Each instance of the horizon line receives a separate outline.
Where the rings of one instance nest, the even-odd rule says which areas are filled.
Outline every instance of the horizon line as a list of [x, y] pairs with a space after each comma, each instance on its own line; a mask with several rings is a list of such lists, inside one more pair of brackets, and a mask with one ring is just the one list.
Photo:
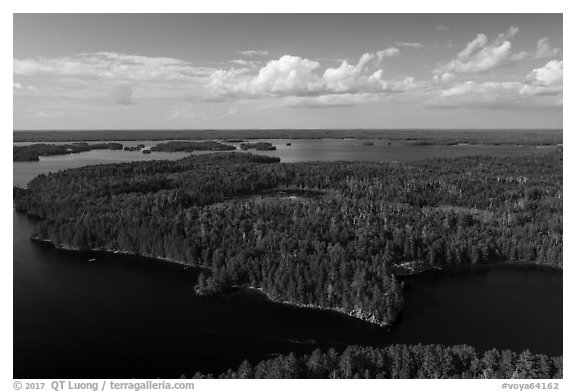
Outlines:
[[117, 128], [95, 129], [91, 128], [75, 129], [13, 129], [13, 132], [78, 132], [123, 131], [156, 131], [160, 132], [165, 131], [364, 131], [368, 130], [373, 131], [435, 131], [439, 130], [446, 131], [497, 131], [495, 130], [509, 131], [534, 130], [563, 131], [563, 128], [502, 128], [498, 127], [494, 128], [416, 128], [410, 127], [408, 128], [159, 128]]

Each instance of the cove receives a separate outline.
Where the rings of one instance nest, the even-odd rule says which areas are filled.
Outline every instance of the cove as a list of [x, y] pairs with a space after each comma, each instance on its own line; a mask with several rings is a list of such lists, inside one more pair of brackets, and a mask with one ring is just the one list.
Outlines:
[[14, 212], [14, 378], [132, 378], [151, 377], [172, 378], [198, 371], [217, 373], [238, 365], [244, 359], [261, 360], [282, 352], [308, 353], [317, 347], [342, 349], [351, 344], [382, 346], [395, 343], [469, 344], [481, 351], [492, 347], [557, 355], [562, 353], [562, 272], [541, 267], [504, 264], [429, 272], [405, 278], [406, 303], [400, 318], [390, 331], [337, 312], [302, 308], [273, 302], [251, 289], [225, 295], [195, 296], [193, 286], [197, 273], [194, 269], [183, 270], [183, 266], [140, 257], [107, 253], [63, 251], [28, 239], [34, 222], [26, 215]]

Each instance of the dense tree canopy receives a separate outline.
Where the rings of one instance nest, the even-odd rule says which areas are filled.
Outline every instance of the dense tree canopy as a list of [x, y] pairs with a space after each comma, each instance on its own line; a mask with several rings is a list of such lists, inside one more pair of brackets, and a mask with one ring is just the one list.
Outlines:
[[22, 146], [13, 146], [13, 161], [38, 161], [40, 156], [66, 155], [67, 154], [78, 153], [98, 149], [122, 150], [123, 145], [119, 143], [94, 143], [90, 144], [86, 143], [56, 144], [48, 144], [41, 143]]
[[[472, 347], [464, 345], [450, 347], [438, 345], [422, 345], [393, 345], [383, 348], [348, 346], [343, 352], [339, 353], [332, 349], [325, 352], [317, 349], [308, 355], [298, 356], [294, 354], [283, 355], [253, 364], [245, 359], [235, 371], [231, 369], [216, 378], [271, 378], [275, 379], [286, 378], [373, 378], [406, 379], [490, 378], [505, 379], [509, 378], [530, 379], [549, 379], [562, 378], [563, 357], [550, 357], [539, 354], [534, 354], [527, 350], [519, 354], [508, 350], [498, 350], [494, 349], [478, 354]], [[214, 375], [195, 373], [193, 378], [214, 378]]]
[[402, 287], [395, 275], [412, 273], [430, 268], [518, 260], [558, 267], [562, 267], [562, 153], [555, 153], [512, 158], [499, 158], [483, 156], [428, 160], [405, 165], [389, 163], [356, 162], [302, 163], [281, 164], [277, 158], [240, 153], [219, 153], [190, 157], [175, 161], [153, 161], [91, 166], [38, 176], [25, 189], [14, 188], [16, 209], [45, 218], [37, 229], [37, 237], [67, 248], [119, 250], [169, 259], [208, 269], [198, 282], [198, 292], [224, 291], [234, 286], [257, 286], [275, 300], [338, 310], [378, 324], [389, 325], [402, 307]]
[[159, 143], [155, 146], [151, 148], [152, 151], [173, 152], [182, 152], [205, 151], [227, 151], [237, 149], [233, 146], [228, 144], [221, 143], [214, 141], [168, 141], [170, 142]]
[[260, 151], [272, 150], [276, 150], [276, 147], [269, 142], [245, 142], [247, 143], [242, 143], [240, 146], [242, 150], [248, 150], [252, 149]]

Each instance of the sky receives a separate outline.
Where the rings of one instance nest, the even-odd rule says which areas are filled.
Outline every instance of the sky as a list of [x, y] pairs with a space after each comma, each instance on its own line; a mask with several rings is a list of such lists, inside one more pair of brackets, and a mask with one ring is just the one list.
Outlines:
[[193, 129], [322, 128], [562, 128], [563, 86], [562, 14], [13, 14], [13, 125], [15, 130], [56, 129]]

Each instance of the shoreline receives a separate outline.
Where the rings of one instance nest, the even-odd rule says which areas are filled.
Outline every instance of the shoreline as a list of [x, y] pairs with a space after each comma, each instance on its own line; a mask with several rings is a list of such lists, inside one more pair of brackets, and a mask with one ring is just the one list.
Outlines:
[[[505, 141], [499, 142], [473, 141], [460, 141], [459, 139], [449, 140], [432, 140], [425, 138], [396, 138], [372, 136], [336, 137], [257, 137], [245, 137], [246, 140], [255, 141], [357, 141], [375, 141], [401, 144], [410, 147], [525, 147], [530, 147], [538, 149], [546, 149], [559, 148], [563, 147], [563, 143], [547, 142], [509, 142]], [[226, 143], [224, 138], [172, 138], [168, 137], [160, 138], [142, 138], [134, 137], [132, 138], [124, 138], [88, 139], [77, 138], [60, 140], [61, 139], [52, 140], [36, 139], [14, 140], [12, 145], [18, 147], [36, 144], [55, 144], [76, 143], [99, 142], [135, 142], [148, 141], [155, 142], [188, 141], [193, 142], [222, 141]], [[226, 152], [235, 150], [193, 150], [189, 151], [155, 151], [158, 152], [186, 152], [190, 153], [199, 152]], [[97, 150], [96, 148], [91, 150], [63, 154], [41, 155], [39, 157], [45, 157], [75, 154]], [[12, 162], [30, 162], [27, 160], [15, 160]], [[276, 151], [276, 149], [266, 149], [261, 151]], [[239, 142], [226, 142], [233, 145]], [[108, 149], [114, 151], [126, 151], [124, 150], [118, 150]], [[369, 145], [364, 144], [364, 146], [373, 146]], [[237, 148], [236, 151], [242, 151]]]
[[[146, 258], [152, 261], [162, 262], [181, 265], [185, 267], [194, 268], [199, 270], [210, 271], [205, 267], [189, 264], [179, 260], [163, 257], [145, 254], [141, 254], [124, 250], [114, 249], [116, 250], [102, 248], [86, 249], [79, 249], [63, 244], [56, 245], [51, 239], [43, 239], [36, 236], [32, 236], [29, 238], [33, 241], [49, 245], [56, 250], [68, 252], [107, 253], [116, 254]], [[234, 286], [234, 289], [245, 290], [256, 290], [265, 295], [268, 300], [280, 304], [284, 304], [294, 306], [300, 308], [307, 308], [321, 310], [332, 311], [340, 313], [377, 326], [386, 328], [392, 325], [375, 320], [373, 315], [370, 317], [363, 317], [361, 310], [348, 312], [341, 308], [323, 307], [319, 305], [309, 304], [304, 304], [291, 301], [278, 300], [268, 293], [264, 291], [261, 287], [247, 286]], [[207, 295], [225, 295], [228, 293], [199, 293], [195, 293], [200, 296]]]
[[525, 260], [515, 259], [508, 260], [502, 260], [485, 263], [460, 265], [449, 265], [449, 264], [425, 268], [409, 273], [402, 273], [400, 274], [392, 272], [393, 275], [400, 279], [409, 278], [430, 272], [447, 271], [455, 271], [464, 268], [478, 268], [496, 266], [500, 265], [515, 266], [519, 267], [520, 266], [531, 267], [531, 266], [548, 269], [552, 271], [563, 272], [563, 267], [555, 266], [544, 264], [538, 264], [538, 263]]
[[[384, 328], [389, 328], [393, 326], [396, 319], [403, 309], [400, 310], [392, 323], [386, 323], [375, 319], [374, 315], [364, 316], [361, 309], [355, 309], [349, 312], [341, 308], [324, 307], [319, 305], [311, 304], [305, 304], [292, 301], [282, 300], [276, 298], [259, 287], [249, 286], [234, 286], [233, 289], [250, 291], [254, 290], [265, 296], [269, 300], [275, 303], [289, 305], [295, 307], [337, 312], [373, 325]], [[67, 252], [108, 253], [145, 258], [151, 261], [175, 264], [188, 268], [193, 268], [199, 271], [211, 271], [208, 268], [192, 264], [188, 264], [180, 260], [148, 254], [142, 254], [134, 252], [117, 249], [111, 249], [99, 248], [82, 250], [64, 244], [56, 245], [52, 240], [46, 239], [42, 239], [36, 236], [31, 236], [30, 240], [47, 244], [57, 250]], [[437, 266], [401, 275], [393, 273], [391, 274], [401, 280], [420, 275], [424, 273], [445, 270], [457, 270], [463, 267], [487, 267], [499, 265], [520, 266], [532, 266], [543, 267], [553, 271], [562, 273], [564, 268], [538, 264], [523, 260], [504, 260], [481, 264], [458, 266], [451, 265]], [[196, 295], [202, 296], [209, 295], [225, 295], [229, 293], [225, 292], [201, 293], [196, 291]], [[27, 216], [34, 216], [24, 212]]]
[[392, 324], [388, 324], [383, 322], [379, 322], [370, 318], [363, 317], [357, 314], [353, 311], [349, 312], [341, 308], [324, 307], [319, 305], [309, 304], [304, 304], [291, 301], [280, 300], [276, 299], [272, 296], [264, 291], [261, 287], [247, 286], [248, 287], [238, 286], [237, 289], [248, 290], [254, 290], [259, 292], [265, 296], [269, 300], [275, 303], [288, 305], [300, 308], [317, 309], [315, 310], [331, 311], [346, 315], [379, 327], [387, 328], [392, 326]]
[[[33, 241], [48, 244], [58, 251], [72, 252], [103, 253], [115, 254], [139, 257], [150, 259], [156, 261], [181, 265], [187, 267], [202, 269], [207, 269], [204, 267], [188, 264], [182, 261], [174, 259], [146, 254], [142, 254], [134, 252], [117, 249], [96, 248], [90, 249], [79, 249], [68, 245], [62, 244], [57, 245], [51, 239], [43, 239], [36, 236], [32, 236], [29, 238]], [[30, 214], [23, 212], [30, 216], [35, 216]]]

